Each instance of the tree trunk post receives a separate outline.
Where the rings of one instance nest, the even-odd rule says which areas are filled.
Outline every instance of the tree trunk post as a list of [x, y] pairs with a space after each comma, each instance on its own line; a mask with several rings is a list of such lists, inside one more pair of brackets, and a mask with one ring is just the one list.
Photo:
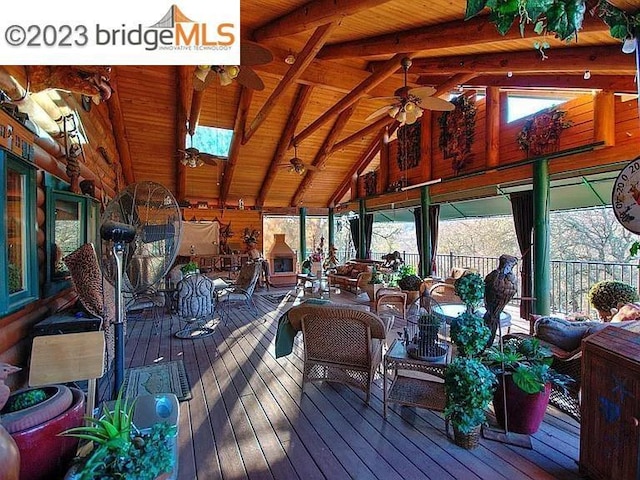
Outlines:
[[300, 207], [299, 214], [300, 236], [299, 240], [300, 248], [300, 264], [306, 260], [306, 207]]
[[533, 214], [534, 218], [533, 247], [534, 270], [533, 275], [533, 295], [535, 299], [535, 313], [539, 315], [548, 315], [550, 311], [550, 244], [549, 209], [550, 191], [548, 165], [548, 159], [544, 158], [534, 163], [533, 168]]
[[334, 208], [330, 207], [328, 210], [328, 241], [329, 247], [335, 247], [335, 223]]

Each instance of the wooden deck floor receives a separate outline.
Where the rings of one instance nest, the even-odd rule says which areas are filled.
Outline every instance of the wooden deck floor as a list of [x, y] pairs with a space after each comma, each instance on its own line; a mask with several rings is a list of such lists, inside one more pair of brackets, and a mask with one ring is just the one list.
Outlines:
[[[482, 439], [479, 448], [470, 451], [457, 447], [445, 436], [442, 414], [422, 409], [392, 406], [385, 421], [382, 415], [382, 378], [377, 378], [370, 405], [365, 405], [363, 393], [337, 384], [307, 384], [302, 393], [302, 342], [299, 334], [293, 354], [283, 358], [275, 359], [274, 342], [278, 317], [294, 303], [274, 304], [259, 292], [255, 298], [262, 317], [254, 320], [247, 311], [235, 310], [227, 326], [217, 322], [214, 335], [200, 340], [179, 340], [172, 335], [180, 326], [177, 318], [164, 317], [157, 332], [152, 322], [141, 317], [129, 319], [126, 346], [126, 367], [183, 359], [194, 398], [181, 404], [179, 431], [179, 479], [305, 479], [423, 479], [580, 479], [576, 463], [579, 455], [579, 424], [562, 413], [549, 406], [542, 428], [532, 437], [533, 451]], [[337, 302], [354, 302], [354, 295], [331, 296]], [[110, 389], [106, 375], [99, 386], [104, 397]]]

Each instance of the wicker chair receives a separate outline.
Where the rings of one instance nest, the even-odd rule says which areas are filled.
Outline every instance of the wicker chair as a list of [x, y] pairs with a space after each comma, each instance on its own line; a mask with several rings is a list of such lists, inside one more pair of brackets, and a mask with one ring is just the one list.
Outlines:
[[407, 293], [400, 290], [391, 288], [382, 288], [377, 291], [376, 296], [375, 310], [378, 315], [384, 312], [391, 313], [395, 316], [405, 319], [406, 318], [407, 304]]
[[378, 316], [370, 312], [332, 304], [320, 305], [302, 304], [291, 309], [287, 314], [292, 327], [303, 332], [304, 346], [304, 360], [303, 383], [315, 381], [328, 381], [342, 383], [363, 390], [366, 394], [366, 403], [369, 403], [371, 388], [375, 374], [382, 360], [382, 346], [386, 335], [385, 326]]
[[463, 303], [460, 297], [455, 293], [455, 288], [452, 284], [443, 282], [439, 282], [434, 284], [429, 288], [428, 293], [429, 297], [435, 300], [440, 304], [459, 304]]

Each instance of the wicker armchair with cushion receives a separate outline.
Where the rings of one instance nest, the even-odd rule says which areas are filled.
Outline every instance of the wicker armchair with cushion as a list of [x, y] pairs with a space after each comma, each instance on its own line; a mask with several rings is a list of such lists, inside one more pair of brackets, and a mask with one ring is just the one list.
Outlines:
[[342, 383], [363, 390], [366, 394], [366, 402], [369, 403], [370, 393], [375, 374], [382, 360], [382, 348], [386, 335], [385, 325], [375, 313], [333, 304], [318, 305], [302, 304], [289, 310], [288, 317], [292, 327], [296, 330], [302, 330], [304, 342], [304, 359], [303, 384], [312, 381], [328, 381]]

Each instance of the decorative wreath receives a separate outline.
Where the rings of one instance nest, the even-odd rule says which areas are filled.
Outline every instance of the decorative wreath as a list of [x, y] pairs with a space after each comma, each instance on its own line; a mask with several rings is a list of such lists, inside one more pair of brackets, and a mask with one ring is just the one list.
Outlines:
[[456, 106], [455, 110], [449, 112], [445, 112], [440, 116], [439, 121], [440, 129], [439, 146], [443, 152], [445, 158], [451, 158], [453, 169], [457, 173], [470, 162], [472, 157], [471, 150], [475, 133], [475, 126], [476, 110], [475, 103], [465, 96], [461, 95], [451, 101]]
[[537, 114], [527, 121], [517, 136], [517, 141], [520, 149], [525, 151], [528, 157], [531, 154], [535, 156], [540, 155], [551, 150], [557, 149], [561, 132], [573, 124], [565, 119], [567, 112], [551, 108]]

